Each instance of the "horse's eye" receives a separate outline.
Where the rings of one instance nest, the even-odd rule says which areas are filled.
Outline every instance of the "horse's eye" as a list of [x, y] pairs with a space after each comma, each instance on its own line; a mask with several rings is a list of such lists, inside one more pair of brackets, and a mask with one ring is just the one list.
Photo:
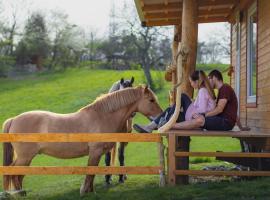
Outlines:
[[151, 99], [150, 102], [154, 103], [156, 101], [153, 99]]

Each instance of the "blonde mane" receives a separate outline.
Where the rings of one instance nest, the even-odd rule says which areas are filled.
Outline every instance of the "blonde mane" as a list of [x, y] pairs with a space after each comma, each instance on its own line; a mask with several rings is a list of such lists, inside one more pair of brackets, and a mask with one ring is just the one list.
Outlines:
[[140, 85], [139, 87], [133, 88], [128, 88], [114, 92], [106, 94], [104, 94], [96, 98], [96, 100], [91, 104], [83, 108], [84, 109], [92, 109], [96, 111], [105, 113], [108, 112], [113, 112], [125, 106], [133, 103], [139, 99], [142, 95], [142, 88]]

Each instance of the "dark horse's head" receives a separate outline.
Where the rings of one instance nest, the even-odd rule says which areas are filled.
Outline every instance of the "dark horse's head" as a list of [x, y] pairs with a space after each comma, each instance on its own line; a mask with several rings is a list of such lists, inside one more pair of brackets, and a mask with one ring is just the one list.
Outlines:
[[124, 78], [121, 78], [120, 83], [120, 89], [127, 88], [128, 87], [132, 87], [134, 82], [134, 77], [133, 77], [129, 80], [124, 80]]

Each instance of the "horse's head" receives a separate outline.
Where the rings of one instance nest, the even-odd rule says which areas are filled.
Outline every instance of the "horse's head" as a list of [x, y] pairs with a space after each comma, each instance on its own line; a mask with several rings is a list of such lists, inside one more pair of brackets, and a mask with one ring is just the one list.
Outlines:
[[120, 89], [123, 89], [128, 87], [132, 87], [134, 82], [134, 77], [133, 77], [129, 80], [125, 80], [122, 78], [121, 77], [120, 84]]
[[142, 87], [142, 91], [143, 95], [142, 96], [138, 102], [138, 108], [137, 106], [138, 112], [139, 112], [146, 116], [146, 117], [151, 118], [155, 117], [162, 113], [162, 110], [158, 103], [157, 97], [156, 96], [153, 91], [146, 86], [147, 87]]

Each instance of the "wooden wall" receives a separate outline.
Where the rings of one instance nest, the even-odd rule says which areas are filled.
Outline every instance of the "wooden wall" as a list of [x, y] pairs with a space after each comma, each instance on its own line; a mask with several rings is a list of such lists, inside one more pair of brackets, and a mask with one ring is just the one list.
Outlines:
[[[257, 81], [257, 107], [249, 107], [247, 103], [247, 36], [247, 12], [248, 8], [243, 11], [243, 17], [241, 21], [241, 56], [240, 60], [241, 64], [240, 87], [240, 118], [242, 123], [247, 125], [253, 129], [270, 133], [270, 11], [270, 0], [257, 0], [258, 25], [258, 29], [257, 33], [258, 41], [258, 58]], [[231, 64], [236, 67], [236, 31], [235, 24], [232, 24], [232, 43], [231, 50], [232, 48]], [[234, 80], [234, 73], [232, 79], [232, 87], [235, 87]]]

